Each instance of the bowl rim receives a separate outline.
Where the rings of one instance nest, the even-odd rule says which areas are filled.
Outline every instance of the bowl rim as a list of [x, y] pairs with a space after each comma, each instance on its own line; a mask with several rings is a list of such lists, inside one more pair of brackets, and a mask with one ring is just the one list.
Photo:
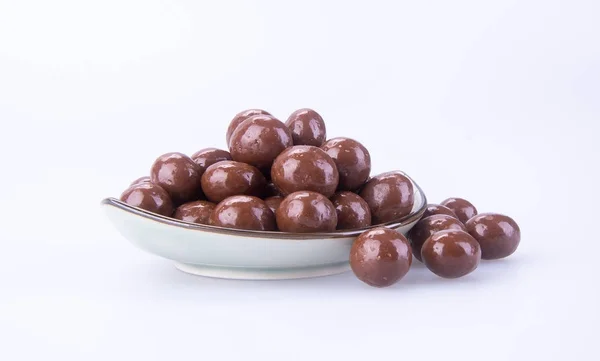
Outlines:
[[396, 171], [407, 177], [412, 183], [417, 192], [421, 195], [422, 204], [420, 208], [398, 219], [380, 224], [349, 230], [338, 230], [331, 232], [298, 233], [275, 231], [266, 231], [237, 229], [211, 225], [193, 223], [173, 218], [154, 213], [138, 207], [132, 206], [114, 197], [107, 197], [101, 201], [101, 205], [111, 206], [127, 212], [150, 220], [168, 225], [187, 229], [214, 233], [237, 236], [267, 238], [292, 239], [311, 239], [318, 238], [323, 239], [356, 237], [362, 233], [369, 230], [382, 227], [391, 228], [395, 229], [418, 220], [422, 217], [428, 205], [428, 201], [425, 194], [421, 188], [411, 177], [400, 171]]

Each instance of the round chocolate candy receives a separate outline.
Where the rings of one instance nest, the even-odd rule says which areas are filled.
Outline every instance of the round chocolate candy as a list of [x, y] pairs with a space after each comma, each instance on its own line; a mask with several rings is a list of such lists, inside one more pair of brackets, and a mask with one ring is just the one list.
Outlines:
[[337, 230], [363, 228], [371, 225], [371, 213], [368, 204], [358, 195], [354, 193], [346, 191], [342, 191], [335, 194], [330, 198], [336, 210], [338, 219], [337, 224]]
[[452, 229], [466, 231], [466, 229], [462, 223], [456, 218], [443, 214], [437, 214], [422, 219], [414, 225], [408, 233], [408, 239], [410, 240], [414, 256], [420, 261], [422, 261], [421, 256], [421, 249], [426, 240], [432, 235], [440, 231]]
[[294, 145], [310, 145], [319, 147], [326, 141], [326, 128], [323, 119], [315, 110], [304, 108], [295, 111], [290, 115], [285, 124], [290, 129], [292, 136]]
[[453, 197], [454, 198], [449, 198], [440, 203], [453, 211], [461, 222], [465, 223], [471, 218], [477, 214], [477, 210], [474, 205], [465, 199]]
[[173, 218], [179, 219], [188, 222], [202, 224], [209, 224], [209, 220], [210, 216], [216, 205], [214, 203], [200, 200], [186, 203], [178, 207], [175, 211]]
[[363, 185], [368, 178], [371, 170], [371, 161], [369, 152], [363, 145], [355, 140], [348, 138], [339, 137], [328, 140], [321, 148], [333, 159], [339, 172], [339, 184], [338, 189], [351, 191], [357, 189]]
[[271, 115], [270, 113], [264, 110], [260, 109], [247, 109], [235, 115], [231, 121], [226, 132], [226, 143], [229, 147], [230, 139], [232, 134], [240, 123], [252, 116], [257, 115]]
[[132, 206], [137, 207], [158, 214], [165, 216], [171, 216], [173, 212], [173, 203], [168, 193], [161, 187], [155, 184], [147, 182], [136, 184], [131, 186], [122, 193], [120, 197], [120, 200]]
[[272, 182], [268, 182], [265, 188], [264, 196], [266, 197], [281, 196], [281, 194], [279, 190], [277, 188]]
[[359, 195], [368, 203], [371, 210], [372, 218], [372, 224], [375, 225], [395, 220], [407, 215], [411, 212], [414, 202], [413, 186], [410, 180], [398, 171], [391, 171], [372, 177], [364, 186]]
[[205, 172], [208, 167], [216, 163], [221, 161], [232, 160], [231, 156], [229, 152], [221, 149], [213, 148], [205, 148], [198, 151], [191, 156], [191, 159], [198, 165], [198, 169], [201, 175]]
[[274, 214], [279, 207], [282, 201], [283, 201], [283, 197], [279, 196], [273, 196], [271, 197], [265, 198], [264, 201]]
[[244, 163], [233, 161], [221, 161], [208, 167], [201, 178], [201, 182], [202, 188], [207, 199], [213, 202], [217, 203], [231, 196], [238, 195], [248, 195], [260, 197], [263, 194], [266, 183], [265, 179], [261, 172], [256, 168], [250, 165]]
[[335, 231], [337, 222], [337, 216], [335, 208], [329, 199], [319, 193], [308, 191], [298, 191], [290, 194], [282, 200], [275, 214], [278, 229], [284, 232], [304, 233], [317, 232], [328, 232]]
[[262, 199], [253, 196], [237, 195], [225, 199], [216, 206], [210, 216], [210, 225], [239, 229], [267, 231], [275, 231], [275, 218], [272, 212]]
[[428, 204], [426, 209], [422, 217], [422, 219], [426, 218], [433, 215], [442, 214], [450, 216], [454, 218], [458, 219], [457, 215], [449, 208], [445, 206], [436, 204]]
[[229, 146], [231, 155], [233, 160], [249, 164], [261, 169], [269, 168], [272, 164], [275, 158], [285, 149], [293, 145], [292, 137], [288, 128], [280, 121], [268, 115], [256, 115], [247, 119], [240, 123], [231, 136]]
[[145, 183], [151, 183], [151, 178], [148, 176], [143, 176], [133, 181], [130, 185], [131, 186], [138, 184]]
[[489, 260], [499, 259], [507, 257], [514, 253], [520, 244], [521, 233], [518, 224], [511, 218], [505, 215], [496, 213], [483, 213], [473, 217], [466, 222], [466, 228], [470, 235], [474, 237], [481, 246], [482, 259]]
[[301, 145], [291, 147], [286, 149], [276, 158], [271, 169], [271, 177], [273, 182], [283, 195], [287, 195], [294, 192], [304, 190], [317, 192], [329, 197], [333, 195], [338, 187], [339, 179], [339, 174], [335, 163], [327, 153], [318, 147]]
[[421, 252], [421, 256], [426, 267], [438, 276], [445, 278], [456, 278], [464, 276], [474, 271], [479, 265], [481, 258], [481, 248], [474, 238], [464, 231], [460, 230], [445, 230], [436, 233], [429, 237], [423, 245]]
[[175, 204], [181, 204], [190, 201], [200, 199], [202, 196], [200, 179], [201, 175], [198, 170], [195, 162], [188, 156], [178, 152], [172, 152], [159, 156], [151, 167], [151, 178], [152, 182], [160, 186], [167, 191]]
[[394, 230], [383, 227], [379, 227], [364, 232], [355, 240], [351, 248], [350, 255], [350, 261], [351, 269], [358, 279], [371, 286], [380, 288], [391, 286], [403, 278], [409, 271], [412, 261], [411, 247], [406, 238], [400, 233]]

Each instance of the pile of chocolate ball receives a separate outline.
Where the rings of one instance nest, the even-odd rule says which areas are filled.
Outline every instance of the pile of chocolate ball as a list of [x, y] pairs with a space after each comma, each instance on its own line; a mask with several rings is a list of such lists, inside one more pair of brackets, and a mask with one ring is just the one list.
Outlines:
[[265, 110], [249, 109], [236, 114], [230, 122], [226, 135], [228, 150], [207, 147], [190, 156], [177, 152], [160, 155], [152, 164], [149, 175], [136, 180], [122, 193], [120, 200], [132, 206], [181, 221], [237, 229], [302, 233], [365, 229], [353, 243], [349, 257], [351, 269], [360, 280], [374, 287], [387, 287], [397, 282], [407, 274], [415, 257], [436, 275], [446, 278], [462, 277], [474, 271], [482, 259], [499, 259], [513, 254], [520, 241], [520, 228], [510, 217], [495, 213], [477, 214], [476, 208], [465, 199], [451, 198], [439, 204], [430, 204], [420, 220], [409, 232], [407, 236], [382, 225], [411, 214], [414, 203], [414, 185], [401, 171], [391, 171], [370, 177], [371, 160], [369, 151], [357, 140], [341, 137], [327, 139], [326, 127], [322, 117], [315, 110], [304, 108], [293, 112], [284, 123]]

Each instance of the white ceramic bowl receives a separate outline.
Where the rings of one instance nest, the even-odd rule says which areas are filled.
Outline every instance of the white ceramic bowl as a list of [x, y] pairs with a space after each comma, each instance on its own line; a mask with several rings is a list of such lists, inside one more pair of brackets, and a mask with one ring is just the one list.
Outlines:
[[[106, 198], [101, 203], [106, 215], [120, 233], [132, 243], [143, 250], [175, 262], [175, 266], [180, 270], [191, 274], [214, 277], [238, 279], [283, 279], [304, 278], [337, 274], [350, 270], [349, 261], [349, 254], [352, 243], [359, 234], [372, 227], [347, 231], [339, 231], [328, 233], [310, 233], [302, 234], [241, 230], [191, 223], [155, 214], [127, 204], [115, 198]], [[405, 235], [423, 215], [427, 204], [426, 196], [418, 185], [412, 180], [415, 192], [413, 209], [410, 214], [400, 219], [380, 225], [397, 230]]]

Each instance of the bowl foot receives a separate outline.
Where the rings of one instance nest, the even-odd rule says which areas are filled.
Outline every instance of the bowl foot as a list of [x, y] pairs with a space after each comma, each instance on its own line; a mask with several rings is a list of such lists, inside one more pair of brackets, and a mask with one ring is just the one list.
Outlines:
[[188, 264], [175, 262], [175, 267], [183, 272], [199, 276], [215, 278], [245, 280], [276, 280], [295, 279], [319, 277], [333, 275], [343, 273], [350, 270], [349, 262], [344, 262], [340, 263], [298, 268], [263, 268], [241, 267], [226, 267]]

